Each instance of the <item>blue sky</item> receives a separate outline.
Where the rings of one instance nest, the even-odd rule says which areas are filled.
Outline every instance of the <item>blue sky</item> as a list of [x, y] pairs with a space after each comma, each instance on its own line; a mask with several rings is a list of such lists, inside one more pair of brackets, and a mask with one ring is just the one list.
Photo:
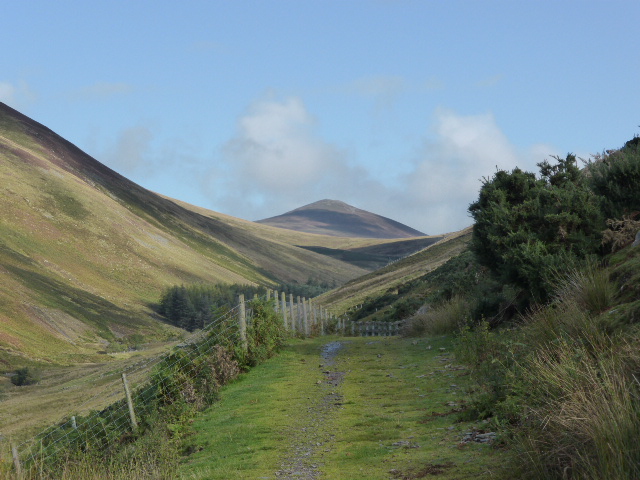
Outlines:
[[337, 199], [395, 219], [430, 234], [456, 230], [471, 224], [466, 208], [476, 198], [483, 177], [491, 176], [496, 168], [536, 170], [535, 164], [553, 155], [573, 152], [583, 157], [617, 147], [640, 132], [640, 35], [637, 28], [640, 1], [477, 1], [330, 0], [190, 1], [0, 1], [0, 39], [4, 48], [0, 60], [0, 100], [51, 128], [94, 157], [147, 188], [207, 208], [251, 220], [272, 216], [323, 198]]

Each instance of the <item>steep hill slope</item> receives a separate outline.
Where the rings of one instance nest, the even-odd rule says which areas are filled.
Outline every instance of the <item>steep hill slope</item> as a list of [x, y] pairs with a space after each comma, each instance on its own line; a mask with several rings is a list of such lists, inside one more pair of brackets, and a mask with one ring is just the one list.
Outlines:
[[361, 303], [368, 297], [376, 296], [401, 284], [410, 281], [423, 275], [442, 265], [451, 258], [463, 252], [467, 247], [471, 238], [472, 226], [460, 231], [445, 235], [444, 238], [416, 253], [385, 267], [352, 280], [341, 286], [318, 297], [317, 303], [329, 309], [335, 313], [340, 314]]
[[340, 201], [325, 199], [296, 209], [284, 214], [257, 221], [261, 223], [291, 230], [328, 235], [348, 237], [379, 238], [391, 239], [396, 238], [405, 238], [425, 236], [425, 234], [391, 219], [357, 208]]
[[227, 222], [224, 216], [203, 213], [146, 190], [106, 167], [47, 128], [0, 103], [0, 287], [0, 360], [8, 365], [17, 363], [16, 356], [28, 360], [66, 362], [95, 359], [93, 355], [111, 341], [138, 332], [163, 336], [167, 329], [155, 319], [150, 305], [156, 302], [162, 289], [167, 285], [198, 282], [228, 282], [269, 284], [285, 281], [305, 281], [310, 278], [340, 283], [365, 273], [363, 269], [298, 247], [277, 236], [255, 234], [254, 224], [247, 222]]

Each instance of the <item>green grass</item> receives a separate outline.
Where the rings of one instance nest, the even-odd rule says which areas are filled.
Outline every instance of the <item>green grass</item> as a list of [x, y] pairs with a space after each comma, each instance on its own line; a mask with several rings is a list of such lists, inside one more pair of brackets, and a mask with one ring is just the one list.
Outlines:
[[[325, 366], [320, 354], [320, 347], [336, 337], [322, 337], [312, 340], [294, 341], [279, 356], [260, 366], [222, 390], [221, 400], [193, 423], [193, 434], [186, 447], [191, 453], [180, 470], [180, 479], [276, 478], [275, 472], [282, 468], [297, 446], [312, 444], [313, 452], [303, 463], [316, 465], [325, 479], [365, 478], [369, 479], [420, 478], [420, 471], [441, 470], [439, 479], [487, 477], [495, 470], [500, 455], [489, 446], [474, 443], [460, 444], [464, 432], [482, 428], [483, 424], [459, 422], [457, 412], [464, 407], [464, 389], [469, 381], [466, 370], [454, 363], [450, 355], [451, 338], [415, 339], [360, 337], [340, 339], [343, 344], [334, 366]], [[342, 384], [336, 387], [327, 383], [323, 370], [346, 372]], [[318, 408], [330, 398], [330, 409]]]

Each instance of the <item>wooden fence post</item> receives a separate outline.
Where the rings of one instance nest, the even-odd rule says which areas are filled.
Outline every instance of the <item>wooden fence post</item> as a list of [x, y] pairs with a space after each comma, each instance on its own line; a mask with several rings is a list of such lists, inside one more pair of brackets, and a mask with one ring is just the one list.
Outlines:
[[76, 417], [74, 416], [72, 416], [71, 419], [72, 428], [75, 430], [77, 429]]
[[303, 319], [303, 330], [306, 337], [309, 333], [308, 326], [307, 304], [307, 302], [306, 297], [302, 297], [302, 301]]
[[290, 325], [291, 329], [294, 334], [296, 333], [296, 327], [294, 311], [294, 300], [293, 295], [291, 292], [289, 295], [290, 321]]
[[275, 289], [273, 293], [274, 303], [274, 309], [276, 313], [279, 313], [279, 292], [276, 290]]
[[138, 426], [133, 405], [131, 394], [128, 383], [125, 373], [122, 373], [122, 379], [124, 387], [129, 413], [132, 429], [134, 432], [137, 430]]
[[22, 470], [20, 461], [17, 447], [13, 446], [11, 447], [13, 460], [14, 467], [16, 474], [16, 478], [19, 480], [22, 478]]
[[283, 319], [284, 329], [288, 329], [287, 317], [286, 304], [286, 295], [284, 291], [283, 291], [280, 298], [281, 300], [281, 308]]
[[248, 346], [246, 330], [247, 329], [246, 322], [246, 318], [245, 301], [244, 294], [240, 294], [238, 299], [239, 303], [238, 320], [239, 330], [239, 334], [242, 348], [245, 353], [248, 351]]
[[316, 306], [312, 302], [310, 298], [308, 301], [310, 315], [309, 316], [309, 321], [310, 333], [314, 331], [313, 329], [317, 324]]

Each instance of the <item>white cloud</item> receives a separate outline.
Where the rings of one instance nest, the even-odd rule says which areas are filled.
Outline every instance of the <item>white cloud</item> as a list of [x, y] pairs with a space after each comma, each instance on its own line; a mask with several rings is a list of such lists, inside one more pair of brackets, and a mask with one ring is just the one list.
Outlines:
[[440, 109], [436, 112], [432, 132], [434, 139], [424, 145], [412, 173], [406, 176], [404, 182], [407, 186], [406, 196], [401, 203], [421, 205], [424, 218], [418, 224], [418, 218], [413, 215], [417, 224], [428, 225], [429, 233], [452, 231], [470, 225], [472, 221], [467, 214], [467, 206], [477, 199], [482, 178], [492, 176], [497, 169], [511, 170], [517, 166], [530, 171], [537, 171], [536, 164], [555, 151], [549, 146], [534, 146], [524, 151], [518, 150], [508, 139], [498, 126], [493, 115], [487, 114], [463, 116], [449, 110]]
[[517, 166], [535, 171], [535, 164], [556, 151], [547, 146], [534, 146], [522, 152], [514, 146], [498, 126], [492, 114], [460, 115], [450, 110], [440, 109], [435, 112], [432, 127], [424, 136], [430, 139], [419, 148], [410, 173], [399, 176], [394, 174], [393, 165], [388, 165], [390, 181], [385, 184], [376, 181], [365, 167], [352, 165], [344, 152], [319, 138], [315, 130], [316, 122], [299, 98], [276, 99], [270, 98], [254, 103], [238, 121], [237, 133], [225, 146], [215, 164], [203, 179], [203, 190], [218, 210], [240, 217], [255, 220], [275, 215], [324, 198], [333, 198], [393, 219], [430, 234], [445, 233], [469, 226], [472, 222], [467, 213], [468, 205], [477, 198], [482, 178], [492, 176], [497, 167], [509, 170]]
[[293, 97], [281, 100], [271, 98], [255, 102], [239, 120], [236, 135], [223, 147], [220, 157], [204, 181], [205, 190], [215, 203], [237, 215], [252, 219], [257, 219], [297, 207], [310, 202], [336, 194], [338, 190], [345, 188], [349, 179], [357, 175], [358, 170], [348, 165], [344, 153], [320, 139], [314, 132], [315, 121], [299, 98]]
[[9, 82], [0, 82], [0, 101], [14, 108], [19, 109], [23, 108], [27, 104], [35, 101], [36, 96], [26, 82], [19, 82], [17, 85]]

